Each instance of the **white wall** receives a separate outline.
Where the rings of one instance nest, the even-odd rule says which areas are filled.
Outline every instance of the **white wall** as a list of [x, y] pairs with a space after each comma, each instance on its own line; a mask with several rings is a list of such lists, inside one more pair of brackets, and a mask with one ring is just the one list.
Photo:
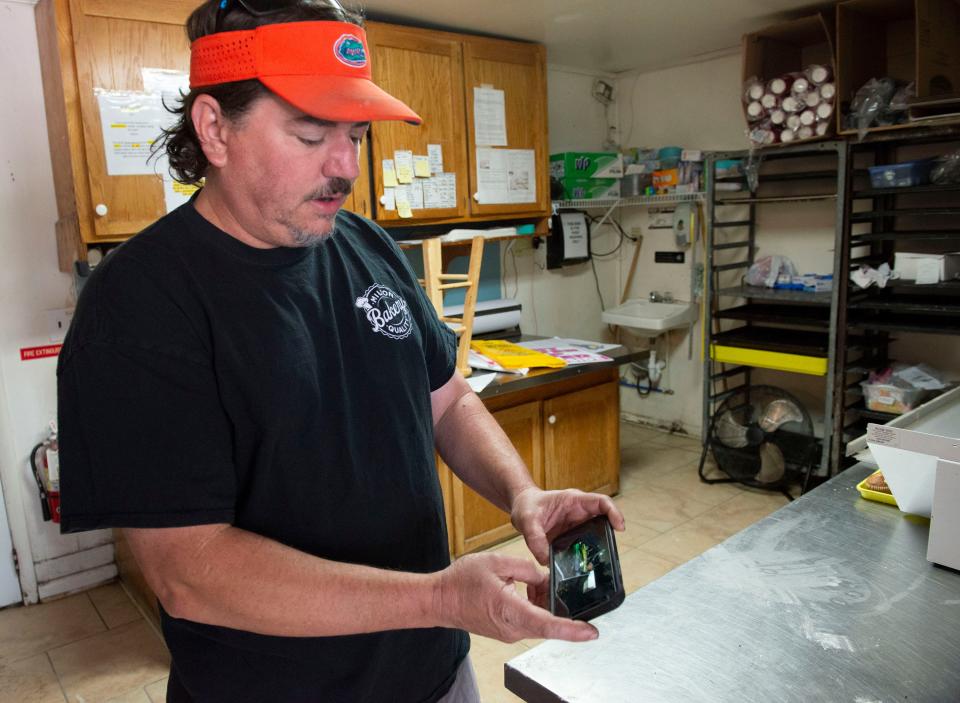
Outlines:
[[115, 574], [110, 531], [84, 533], [79, 536], [61, 536], [53, 523], [43, 523], [36, 488], [28, 468], [29, 450], [46, 436], [47, 423], [56, 416], [55, 358], [21, 362], [18, 349], [50, 343], [46, 310], [74, 307], [71, 278], [58, 270], [54, 226], [57, 218], [44, 109], [33, 5], [0, 0], [0, 64], [6, 68], [0, 75], [0, 92], [4, 97], [4, 108], [0, 113], [0, 207], [0, 246], [4, 259], [4, 273], [0, 280], [0, 435], [0, 478], [15, 548], [19, 554], [21, 586], [27, 601], [35, 601], [108, 579]]
[[[501, 269], [504, 282], [504, 296], [519, 299], [523, 307], [521, 327], [525, 333], [597, 339], [603, 339], [608, 333], [600, 318], [601, 306], [590, 264], [581, 264], [548, 271], [545, 267], [545, 247], [534, 250], [529, 241], [518, 240], [509, 248], [504, 245]], [[611, 77], [559, 66], [548, 65], [548, 109], [550, 153], [572, 150], [583, 151], [599, 151], [606, 136], [607, 125], [603, 106], [591, 97], [593, 82], [600, 76], [611, 82]], [[620, 283], [617, 256], [605, 260], [595, 259], [601, 290], [608, 305], [618, 294]], [[609, 232], [603, 233], [594, 243], [594, 250], [607, 251], [615, 245], [616, 238]], [[610, 120], [615, 121], [617, 112], [611, 109]]]

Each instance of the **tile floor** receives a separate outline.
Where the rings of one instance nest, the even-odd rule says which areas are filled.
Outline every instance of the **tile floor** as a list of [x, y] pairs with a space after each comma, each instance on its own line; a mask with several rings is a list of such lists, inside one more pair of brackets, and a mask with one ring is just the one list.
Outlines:
[[[164, 701], [169, 658], [157, 633], [147, 623], [117, 583], [30, 608], [16, 607], [0, 611], [0, 703], [159, 703]], [[627, 519], [628, 531], [617, 536], [626, 590], [633, 592], [787, 503], [783, 496], [726, 485], [705, 485], [696, 477], [699, 446], [697, 441], [623, 423], [621, 437], [621, 493], [615, 500]], [[520, 700], [503, 688], [503, 663], [538, 643], [533, 640], [510, 644], [473, 636], [472, 654], [484, 703]], [[531, 558], [519, 537], [493, 549], [513, 555]]]

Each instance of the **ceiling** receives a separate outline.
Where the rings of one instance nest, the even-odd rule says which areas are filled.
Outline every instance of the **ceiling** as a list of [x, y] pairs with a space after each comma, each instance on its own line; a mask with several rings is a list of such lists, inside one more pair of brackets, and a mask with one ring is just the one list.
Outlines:
[[344, 5], [365, 8], [368, 18], [535, 41], [546, 45], [549, 64], [613, 74], [628, 71], [648, 71], [689, 62], [737, 49], [742, 34], [782, 20], [804, 15], [813, 5], [808, 0], [419, 0], [345, 0]]

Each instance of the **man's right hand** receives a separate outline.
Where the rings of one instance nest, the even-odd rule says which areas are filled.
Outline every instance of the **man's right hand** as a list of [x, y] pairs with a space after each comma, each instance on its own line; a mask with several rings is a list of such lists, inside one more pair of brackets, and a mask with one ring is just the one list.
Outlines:
[[463, 556], [438, 574], [435, 599], [443, 626], [459, 628], [480, 635], [510, 643], [529, 638], [558, 639], [572, 641], [585, 641], [596, 639], [599, 632], [589, 623], [557, 617], [521, 596], [515, 586], [515, 582], [527, 583], [527, 591], [534, 600], [541, 600], [537, 596], [547, 592], [550, 577], [533, 562], [491, 553]]

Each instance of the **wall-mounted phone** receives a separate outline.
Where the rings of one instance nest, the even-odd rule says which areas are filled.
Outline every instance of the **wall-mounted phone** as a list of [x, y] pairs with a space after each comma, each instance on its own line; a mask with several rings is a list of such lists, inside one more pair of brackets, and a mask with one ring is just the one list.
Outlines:
[[547, 269], [556, 269], [567, 265], [583, 263], [590, 260], [590, 229], [585, 213], [578, 211], [559, 211], [553, 218], [551, 236], [547, 238]]

